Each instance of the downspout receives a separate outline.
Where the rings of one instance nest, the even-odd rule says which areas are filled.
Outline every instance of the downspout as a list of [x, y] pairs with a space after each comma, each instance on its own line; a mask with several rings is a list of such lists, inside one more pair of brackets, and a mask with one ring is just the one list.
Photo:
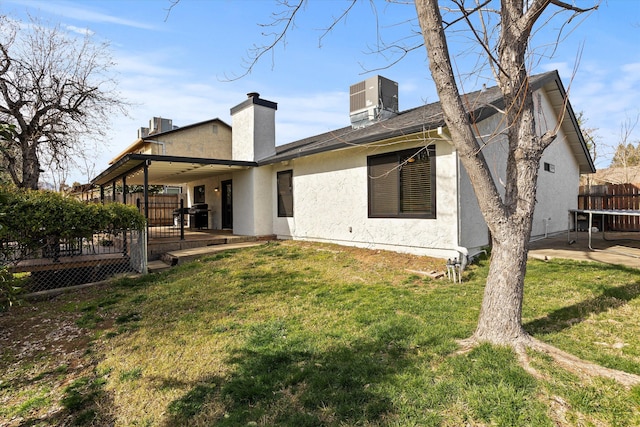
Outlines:
[[461, 183], [460, 180], [460, 161], [457, 150], [453, 144], [452, 140], [443, 127], [437, 127], [437, 134], [454, 148], [456, 167], [456, 192], [457, 214], [456, 247], [454, 248], [459, 254], [458, 258], [460, 265], [460, 275], [463, 272], [468, 262], [468, 257], [469, 253], [468, 248], [461, 246], [461, 239], [462, 219], [461, 214], [462, 210], [460, 192]]

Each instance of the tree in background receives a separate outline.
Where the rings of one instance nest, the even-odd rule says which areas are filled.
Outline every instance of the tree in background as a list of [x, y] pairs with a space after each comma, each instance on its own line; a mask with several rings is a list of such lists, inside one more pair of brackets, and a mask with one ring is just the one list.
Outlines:
[[623, 123], [621, 124], [620, 139], [615, 151], [610, 167], [621, 168], [626, 168], [636, 166], [640, 166], [640, 140], [635, 142], [630, 141], [632, 132], [640, 120], [640, 114], [634, 120], [628, 119]]
[[598, 157], [598, 140], [599, 138], [597, 134], [598, 128], [587, 127], [588, 120], [584, 114], [584, 110], [577, 113], [576, 119], [581, 130], [586, 144], [593, 161], [596, 162]]
[[640, 166], [640, 142], [635, 145], [632, 143], [628, 143], [625, 145], [624, 143], [620, 143], [617, 147], [612, 160], [610, 167], [620, 167], [622, 168], [636, 166]]
[[[4, 153], [4, 142], [11, 140], [14, 136], [14, 126], [4, 123], [0, 123], [0, 154]], [[7, 170], [0, 161], [0, 185], [3, 185], [11, 181], [11, 178]]]
[[18, 22], [5, 16], [0, 16], [0, 122], [14, 126], [15, 132], [8, 138], [1, 140], [2, 165], [18, 188], [37, 189], [40, 176], [44, 169], [67, 168], [74, 158], [83, 157], [88, 149], [80, 140], [87, 140], [88, 136], [103, 137], [108, 129], [110, 115], [115, 111], [125, 113], [126, 104], [119, 98], [109, 69], [113, 65], [107, 44], [93, 44], [90, 35], [79, 38], [65, 31], [59, 26], [50, 26], [34, 19], [27, 23]]

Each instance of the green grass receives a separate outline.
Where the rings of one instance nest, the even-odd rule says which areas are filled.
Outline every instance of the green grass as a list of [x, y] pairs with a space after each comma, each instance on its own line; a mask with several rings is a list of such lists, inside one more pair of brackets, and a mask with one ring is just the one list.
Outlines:
[[[476, 324], [487, 270], [486, 262], [469, 270], [462, 284], [430, 280], [406, 271], [396, 256], [326, 245], [287, 242], [238, 251], [226, 252], [139, 279], [123, 279], [111, 285], [20, 308], [10, 314], [39, 323], [59, 315], [82, 329], [87, 339], [78, 342], [79, 357], [62, 360], [38, 351], [25, 359], [9, 348], [0, 351], [0, 425], [46, 425], [67, 423], [78, 425], [361, 426], [640, 426], [640, 386], [629, 390], [609, 380], [579, 378], [557, 366], [545, 355], [531, 352], [531, 363], [545, 379], [537, 379], [525, 372], [510, 349], [483, 345], [465, 354], [457, 354], [456, 340], [470, 336]], [[579, 356], [613, 368], [640, 374], [640, 282], [638, 270], [588, 263], [554, 261], [529, 263], [525, 294], [523, 324], [534, 336]]]

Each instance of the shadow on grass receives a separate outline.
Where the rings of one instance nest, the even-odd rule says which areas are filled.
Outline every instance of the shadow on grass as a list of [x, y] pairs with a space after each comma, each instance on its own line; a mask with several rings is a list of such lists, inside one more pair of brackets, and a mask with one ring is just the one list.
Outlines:
[[[232, 354], [229, 361], [235, 368], [234, 374], [228, 379], [213, 377], [199, 382], [181, 398], [169, 404], [166, 426], [194, 424], [198, 422], [223, 426], [249, 425], [254, 422], [267, 425], [294, 426], [342, 425], [359, 425], [376, 424], [394, 410], [392, 403], [376, 386], [409, 366], [408, 354], [413, 351], [394, 344], [383, 331], [371, 338], [318, 350], [310, 342], [285, 337], [286, 329], [283, 322], [268, 322], [255, 330], [245, 346]], [[406, 335], [406, 331], [394, 331], [396, 335]]]
[[640, 295], [640, 281], [638, 281], [622, 286], [605, 288], [599, 296], [553, 311], [544, 317], [527, 323], [523, 325], [526, 330], [533, 334], [547, 334], [559, 332], [585, 320], [589, 315], [601, 313], [611, 309], [618, 308], [639, 297]]

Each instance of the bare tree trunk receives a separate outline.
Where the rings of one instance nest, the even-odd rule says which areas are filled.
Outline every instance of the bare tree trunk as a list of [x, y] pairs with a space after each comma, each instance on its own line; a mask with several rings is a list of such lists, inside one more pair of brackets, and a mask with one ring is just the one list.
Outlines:
[[473, 124], [462, 103], [450, 59], [445, 32], [437, 0], [416, 0], [416, 6], [428, 56], [430, 68], [442, 106], [444, 118], [461, 161], [470, 177], [482, 214], [492, 235], [492, 254], [478, 326], [473, 340], [514, 345], [529, 340], [529, 336], [521, 327], [524, 277], [535, 202], [539, 163], [544, 149], [555, 139], [555, 134], [539, 136], [535, 133], [534, 109], [528, 77], [524, 63], [529, 21], [523, 20], [522, 7], [515, 2], [503, 2], [502, 15], [503, 28], [498, 49], [499, 58], [493, 58], [497, 80], [505, 101], [504, 121], [508, 143], [504, 195], [500, 195], [473, 129]]
[[35, 145], [27, 145], [23, 153], [22, 176], [22, 188], [37, 190], [40, 174], [40, 165], [37, 153], [37, 149]]
[[527, 256], [527, 248], [523, 243], [528, 235], [527, 230], [522, 228], [516, 232], [506, 233], [502, 236], [493, 236], [490, 268], [486, 283], [484, 295], [477, 327], [473, 338], [477, 341], [486, 341], [498, 344], [511, 345], [524, 341], [528, 341], [529, 337], [522, 327], [521, 319], [524, 284]]

